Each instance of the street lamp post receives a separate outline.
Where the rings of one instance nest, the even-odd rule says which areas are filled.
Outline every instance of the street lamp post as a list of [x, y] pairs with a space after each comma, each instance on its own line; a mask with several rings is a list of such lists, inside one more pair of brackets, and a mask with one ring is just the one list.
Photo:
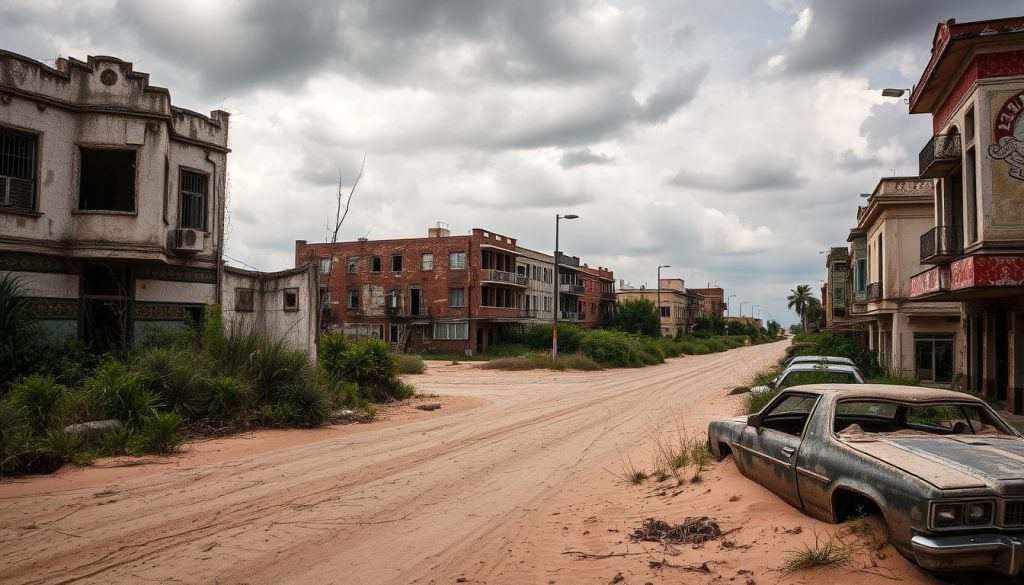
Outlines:
[[751, 308], [751, 317], [753, 320], [754, 316], [754, 310], [760, 305], [754, 304]]
[[559, 223], [560, 219], [565, 219], [569, 220], [576, 219], [580, 216], [573, 214], [562, 215], [556, 214], [555, 248], [554, 253], [554, 302], [552, 340], [552, 349], [551, 354], [553, 363], [557, 358], [558, 347], [557, 342], [557, 331], [558, 317], [560, 309], [559, 296], [560, 280], [559, 271]]
[[670, 265], [659, 265], [657, 271], [657, 286], [656, 293], [657, 303], [658, 325], [658, 334], [660, 338], [662, 334], [662, 312], [660, 302], [660, 283], [661, 279], [660, 277], [661, 269], [671, 267]]
[[735, 297], [737, 295], [733, 294], [728, 296], [726, 300], [726, 317], [731, 316], [730, 306], [730, 302], [731, 298]]
[[743, 312], [743, 305], [749, 303], [749, 301], [741, 301], [740, 307], [739, 310], [739, 317], [741, 318], [741, 322], [742, 322]]

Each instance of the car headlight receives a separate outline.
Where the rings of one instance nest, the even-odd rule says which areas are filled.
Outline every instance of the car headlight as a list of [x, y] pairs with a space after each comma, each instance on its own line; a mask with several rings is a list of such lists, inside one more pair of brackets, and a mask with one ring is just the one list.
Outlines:
[[962, 524], [963, 511], [964, 505], [961, 503], [941, 503], [935, 505], [933, 515], [935, 526], [940, 527], [945, 527], [954, 526]]
[[993, 507], [991, 502], [973, 502], [966, 504], [964, 516], [967, 524], [974, 525], [981, 525], [991, 523], [993, 512]]

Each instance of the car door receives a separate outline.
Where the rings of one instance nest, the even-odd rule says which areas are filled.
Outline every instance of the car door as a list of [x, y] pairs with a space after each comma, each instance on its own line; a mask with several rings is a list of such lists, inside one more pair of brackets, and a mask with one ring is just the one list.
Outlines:
[[801, 438], [809, 416], [817, 401], [818, 395], [791, 392], [782, 394], [762, 412], [759, 426], [746, 425], [737, 442], [743, 470], [746, 475], [769, 489], [794, 506], [801, 507], [795, 465], [801, 443]]

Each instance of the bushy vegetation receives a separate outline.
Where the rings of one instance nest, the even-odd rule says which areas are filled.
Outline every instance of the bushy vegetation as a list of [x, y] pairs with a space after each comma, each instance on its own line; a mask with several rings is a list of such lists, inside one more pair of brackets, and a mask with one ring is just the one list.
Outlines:
[[397, 354], [399, 372], [402, 374], [423, 374], [426, 370], [426, 364], [421, 356], [409, 354]]
[[[19, 359], [20, 369], [6, 389], [0, 386], [0, 475], [52, 471], [65, 462], [85, 463], [97, 456], [173, 452], [181, 442], [186, 427], [232, 429], [259, 427], [310, 427], [322, 425], [341, 407], [373, 412], [369, 402], [409, 397], [414, 389], [398, 380], [399, 361], [380, 340], [349, 342], [338, 336], [324, 336], [320, 349], [320, 362], [314, 365], [305, 352], [289, 348], [283, 341], [271, 339], [254, 329], [225, 324], [217, 307], [211, 307], [200, 327], [187, 327], [146, 337], [143, 347], [126, 353], [124, 358], [91, 355], [76, 343], [32, 347], [45, 355], [63, 358], [33, 367], [30, 358]], [[422, 360], [406, 360], [422, 372]], [[114, 421], [99, 425], [80, 425], [92, 421]]]
[[883, 373], [879, 365], [876, 353], [868, 349], [851, 333], [820, 332], [822, 333], [797, 335], [793, 342], [809, 343], [796, 351], [796, 355], [819, 355], [851, 358], [866, 377], [872, 377]]
[[601, 365], [585, 355], [577, 354], [560, 355], [553, 364], [549, 353], [529, 353], [529, 354], [513, 357], [495, 359], [481, 365], [481, 369], [493, 369], [515, 371], [541, 369], [593, 371], [603, 369]]

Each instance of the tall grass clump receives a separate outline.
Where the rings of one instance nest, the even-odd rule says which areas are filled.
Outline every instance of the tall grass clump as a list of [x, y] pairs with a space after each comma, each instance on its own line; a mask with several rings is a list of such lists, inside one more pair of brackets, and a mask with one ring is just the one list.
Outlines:
[[334, 380], [346, 380], [354, 383], [359, 387], [360, 395], [364, 399], [376, 402], [409, 398], [414, 393], [414, 389], [399, 379], [399, 361], [384, 341], [377, 339], [370, 339], [354, 341], [339, 340], [337, 335], [325, 335], [321, 341], [321, 348], [325, 348], [319, 355], [320, 368]]
[[33, 370], [37, 359], [41, 336], [33, 311], [33, 305], [20, 278], [10, 273], [0, 273], [0, 395], [4, 392], [7, 386], [22, 374]]
[[426, 370], [426, 364], [421, 356], [409, 354], [399, 354], [397, 356], [399, 371], [402, 374], [423, 374]]

